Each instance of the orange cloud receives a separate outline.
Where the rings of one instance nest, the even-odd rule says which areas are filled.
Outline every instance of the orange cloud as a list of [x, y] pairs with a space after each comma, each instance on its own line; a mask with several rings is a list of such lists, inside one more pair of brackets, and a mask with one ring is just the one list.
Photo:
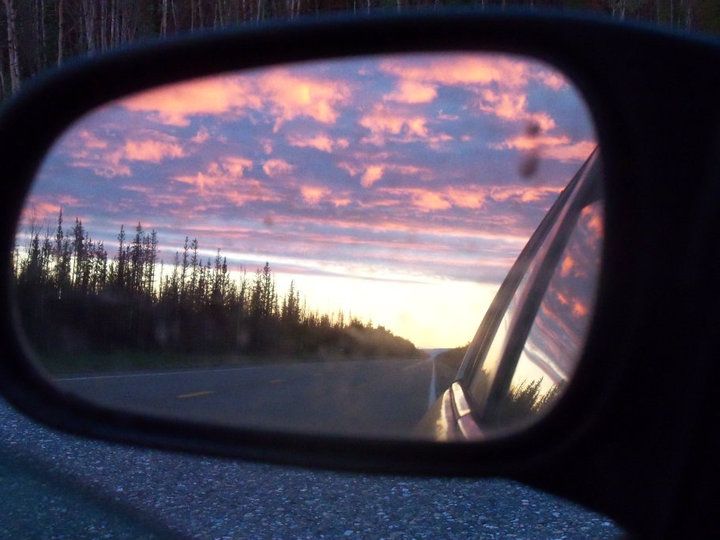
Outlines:
[[175, 181], [194, 186], [199, 196], [207, 196], [215, 194], [217, 188], [238, 184], [240, 180], [244, 180], [243, 176], [246, 170], [252, 167], [252, 161], [246, 158], [233, 156], [225, 158], [219, 162], [211, 162], [207, 167], [205, 171], [198, 172], [193, 175], [180, 175], [173, 178]]
[[505, 57], [490, 55], [453, 55], [450, 57], [433, 59], [420, 63], [411, 63], [404, 59], [390, 60], [381, 63], [380, 69], [386, 73], [392, 74], [406, 80], [447, 85], [473, 85], [495, 83], [513, 87], [525, 84], [528, 78], [528, 63], [510, 60]]
[[566, 255], [563, 259], [561, 265], [561, 277], [567, 277], [575, 266], [575, 261], [570, 255]]
[[384, 188], [380, 190], [383, 193], [399, 196], [406, 196], [410, 198], [410, 203], [416, 208], [422, 211], [443, 210], [450, 208], [452, 205], [445, 197], [443, 193], [419, 188]]
[[311, 137], [303, 137], [295, 135], [291, 135], [288, 139], [289, 144], [292, 146], [304, 148], [314, 148], [321, 151], [329, 153], [338, 148], [345, 149], [349, 147], [349, 141], [345, 138], [340, 138], [335, 140], [324, 134], [319, 134]]
[[236, 112], [248, 108], [260, 108], [262, 101], [258, 93], [254, 91], [249, 81], [241, 77], [217, 76], [164, 86], [129, 97], [120, 102], [123, 107], [131, 111], [145, 112], [153, 114], [154, 118], [167, 125], [184, 126], [189, 125], [189, 118], [196, 115], [218, 115], [230, 112]]
[[167, 158], [176, 158], [185, 156], [185, 152], [179, 144], [152, 140], [130, 140], [125, 143], [124, 150], [125, 158], [131, 161], [140, 161], [158, 163]]
[[598, 145], [595, 141], [581, 141], [571, 144], [546, 147], [541, 149], [541, 157], [560, 160], [561, 161], [585, 161]]
[[546, 132], [557, 127], [554, 119], [544, 112], [529, 112], [527, 109], [528, 103], [527, 98], [527, 94], [516, 90], [499, 92], [494, 90], [486, 89], [479, 93], [479, 101], [477, 105], [480, 111], [497, 116], [502, 119], [514, 121], [525, 121], [529, 124], [536, 125], [539, 129], [541, 133]]
[[401, 80], [394, 91], [383, 98], [387, 101], [391, 101], [408, 104], [419, 104], [432, 102], [437, 96], [437, 89], [432, 85], [410, 80]]
[[583, 208], [580, 215], [585, 222], [585, 227], [592, 232], [595, 241], [598, 241], [604, 235], [604, 222], [602, 212], [602, 203], [597, 202]]
[[320, 202], [323, 198], [330, 194], [330, 189], [318, 186], [301, 186], [301, 194], [303, 198], [307, 203], [312, 204], [316, 204]]
[[490, 145], [494, 149], [515, 149], [527, 151], [536, 151], [539, 158], [555, 159], [561, 161], [585, 161], [596, 148], [597, 142], [588, 140], [572, 143], [567, 135], [548, 135], [532, 136], [524, 134], [519, 136], [508, 139], [502, 143]]
[[156, 120], [164, 124], [178, 126], [188, 126], [191, 117], [201, 115], [243, 115], [246, 111], [265, 109], [275, 116], [275, 131], [285, 122], [299, 116], [310, 117], [321, 123], [334, 123], [339, 113], [336, 107], [347, 102], [350, 96], [349, 86], [344, 81], [333, 81], [297, 75], [286, 69], [279, 68], [267, 70], [258, 75], [230, 76], [218, 76], [165, 86], [124, 99], [120, 103], [126, 110], [149, 113]]
[[284, 160], [280, 159], [271, 159], [266, 161], [263, 165], [263, 171], [270, 177], [275, 177], [281, 175], [285, 175], [293, 171], [294, 169], [293, 165]]
[[[428, 180], [432, 177], [433, 171], [427, 168], [410, 165], [395, 164], [388, 162], [378, 162], [367, 165], [353, 163], [344, 161], [338, 163], [337, 167], [345, 171], [351, 176], [356, 176], [362, 172], [361, 179], [361, 186], [368, 188], [384, 177], [385, 173], [389, 171], [404, 175], [417, 176], [424, 180]], [[363, 162], [369, 159], [363, 155], [354, 156], [357, 161]], [[379, 158], [388, 158], [386, 154], [376, 156]]]
[[427, 125], [428, 119], [415, 113], [410, 113], [393, 108], [389, 108], [381, 104], [375, 106], [371, 111], [360, 118], [359, 124], [370, 131], [370, 135], [363, 138], [360, 142], [382, 147], [388, 138], [400, 142], [406, 142], [423, 141], [433, 148], [444, 142], [452, 140], [451, 136], [445, 133], [435, 134], [431, 133]]
[[481, 188], [477, 189], [461, 189], [451, 187], [446, 191], [446, 196], [452, 203], [455, 207], [474, 209], [478, 209], [483, 207], [486, 199], [486, 190]]
[[369, 113], [365, 115], [360, 119], [359, 124], [367, 129], [371, 132], [370, 136], [363, 139], [363, 142], [368, 142], [378, 145], [384, 145], [384, 140], [386, 135], [400, 136], [407, 140], [428, 138], [429, 134], [428, 129], [426, 125], [427, 121], [424, 117], [417, 115], [403, 115], [398, 112], [394, 112], [379, 104]]
[[589, 311], [588, 307], [579, 301], [573, 301], [572, 314], [576, 317], [583, 317], [587, 315]]
[[196, 135], [191, 138], [191, 141], [197, 144], [202, 144], [207, 141], [210, 137], [209, 131], [205, 127], [201, 127], [196, 134]]
[[535, 76], [544, 84], [550, 88], [557, 91], [562, 89], [568, 86], [568, 81], [563, 75], [555, 71], [540, 69], [535, 72]]
[[557, 195], [562, 191], [563, 187], [541, 186], [510, 186], [506, 187], [490, 187], [488, 193], [491, 198], [496, 201], [501, 202], [509, 200], [513, 200], [517, 202], [529, 203], [538, 201], [549, 196]]
[[73, 135], [78, 137], [82, 141], [82, 146], [86, 149], [104, 149], [108, 147], [108, 142], [101, 139], [93, 133], [86, 129], [79, 131]]
[[276, 201], [280, 198], [259, 181], [252, 179], [243, 179], [243, 181], [237, 183], [239, 189], [230, 189], [224, 188], [216, 194], [224, 200], [227, 200], [239, 207], [244, 205], [249, 202], [262, 201], [271, 202]]
[[372, 165], [367, 167], [361, 178], [361, 185], [364, 187], [371, 187], [374, 183], [378, 181], [382, 178], [384, 171], [383, 166], [379, 165]]
[[350, 88], [348, 84], [342, 81], [325, 80], [295, 75], [284, 68], [270, 71], [258, 78], [258, 89], [262, 98], [270, 103], [276, 117], [274, 130], [277, 131], [285, 122], [300, 116], [305, 116], [325, 124], [333, 124], [339, 115], [338, 107], [350, 100]]

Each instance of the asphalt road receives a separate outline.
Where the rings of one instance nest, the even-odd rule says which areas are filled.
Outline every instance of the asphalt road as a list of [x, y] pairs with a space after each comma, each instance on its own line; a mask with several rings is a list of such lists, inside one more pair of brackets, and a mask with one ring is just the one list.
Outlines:
[[210, 369], [188, 369], [179, 371], [71, 377], [59, 379], [58, 383], [63, 389], [102, 405], [179, 418], [235, 426], [287, 429], [305, 432], [340, 434], [366, 434], [396, 436], [411, 432], [442, 389], [437, 387], [433, 357], [425, 359], [401, 359], [286, 363]]
[[[0, 402], [0, 538], [143, 538], [133, 520], [141, 516], [170, 532], [171, 537], [260, 539], [267, 538], [469, 538], [506, 539], [618, 538], [622, 532], [610, 520], [559, 499], [506, 480], [422, 479], [315, 471], [132, 448], [57, 433], [28, 420]], [[33, 466], [34, 473], [28, 474], [14, 465], [16, 457]]]

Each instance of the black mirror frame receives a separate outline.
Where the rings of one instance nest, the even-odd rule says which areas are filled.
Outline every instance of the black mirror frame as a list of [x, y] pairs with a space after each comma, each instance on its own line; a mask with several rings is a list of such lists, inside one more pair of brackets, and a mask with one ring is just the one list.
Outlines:
[[[398, 52], [488, 50], [524, 55], [546, 61], [563, 71], [585, 96], [596, 124], [606, 175], [606, 236], [598, 301], [584, 356], [576, 376], [556, 408], [537, 424], [518, 434], [481, 443], [431, 443], [300, 435], [214, 427], [155, 419], [93, 407], [50, 386], [29, 364], [15, 326], [8, 261], [2, 265], [0, 392], [21, 411], [44, 423], [72, 433], [151, 447], [299, 465], [418, 475], [507, 476], [572, 499], [609, 514], [631, 530], [652, 536], [659, 532], [688, 529], [688, 516], [698, 514], [681, 500], [688, 460], [699, 451], [697, 425], [685, 425], [689, 413], [701, 417], [710, 369], [708, 332], [717, 325], [717, 312], [699, 313], [697, 303], [706, 294], [701, 285], [712, 278], [707, 252], [686, 240], [700, 235], [710, 240], [712, 232], [690, 219], [710, 191], [720, 115], [716, 97], [720, 74], [720, 47], [715, 41], [584, 17], [544, 13], [443, 11], [435, 13], [355, 18], [331, 18], [198, 35], [140, 46], [77, 62], [26, 84], [22, 92], [3, 109], [0, 119], [0, 157], [5, 181], [0, 213], [3, 251], [9, 258], [22, 202], [42, 157], [59, 134], [78, 116], [109, 100], [156, 85], [232, 70], [313, 59]], [[677, 357], [688, 355], [683, 373], [671, 372]], [[659, 293], [673, 309], [659, 310]], [[673, 341], [660, 346], [656, 337], [670, 335]], [[705, 314], [704, 324], [686, 324]], [[668, 406], [675, 399], [684, 406]]]

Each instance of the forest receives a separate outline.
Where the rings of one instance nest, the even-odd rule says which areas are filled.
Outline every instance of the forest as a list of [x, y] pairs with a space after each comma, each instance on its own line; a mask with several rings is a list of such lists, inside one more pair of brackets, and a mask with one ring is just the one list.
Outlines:
[[199, 257], [199, 241], [187, 238], [169, 266], [159, 258], [159, 239], [155, 230], [146, 231], [139, 222], [132, 233], [120, 227], [116, 246], [110, 254], [102, 241], [95, 241], [78, 218], [70, 228], [65, 226], [61, 210], [54, 230], [31, 225], [13, 254], [13, 272], [20, 323], [30, 346], [40, 357], [52, 362], [73, 356], [141, 353], [157, 358], [169, 357], [171, 363], [184, 356], [230, 360], [400, 358], [419, 358], [425, 355], [409, 341], [394, 335], [386, 329], [344, 314], [324, 314], [311, 310], [293, 281], [284, 295], [279, 292], [274, 275], [268, 262], [249, 276], [246, 271], [231, 272], [220, 250], [210, 260]]
[[148, 39], [161, 39], [178, 34], [232, 26], [257, 24], [263, 21], [311, 17], [326, 13], [362, 14], [382, 10], [405, 11], [436, 8], [447, 5], [477, 8], [527, 6], [534, 8], [549, 7], [564, 10], [584, 10], [626, 20], [644, 20], [674, 28], [690, 29], [716, 34], [720, 32], [720, 3], [716, 0], [2, 0], [3, 5], [0, 11], [0, 98], [5, 98], [18, 90], [23, 81], [51, 67], [61, 65], [73, 56], [94, 54]]

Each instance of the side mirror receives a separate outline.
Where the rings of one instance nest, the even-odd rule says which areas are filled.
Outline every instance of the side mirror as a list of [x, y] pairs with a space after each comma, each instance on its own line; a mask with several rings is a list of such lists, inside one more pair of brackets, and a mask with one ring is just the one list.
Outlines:
[[536, 224], [573, 177], [595, 148], [593, 126], [582, 98], [560, 72], [536, 60], [507, 54], [442, 52], [351, 57], [227, 73], [158, 87], [114, 101], [84, 115], [64, 132], [45, 157], [28, 194], [17, 230], [13, 274], [18, 329], [38, 367], [59, 391], [106, 409], [170, 420], [258, 430], [389, 439], [434, 439], [417, 428], [435, 396], [447, 387], [437, 380], [434, 355], [443, 348], [467, 343], [487, 309], [500, 280]]

